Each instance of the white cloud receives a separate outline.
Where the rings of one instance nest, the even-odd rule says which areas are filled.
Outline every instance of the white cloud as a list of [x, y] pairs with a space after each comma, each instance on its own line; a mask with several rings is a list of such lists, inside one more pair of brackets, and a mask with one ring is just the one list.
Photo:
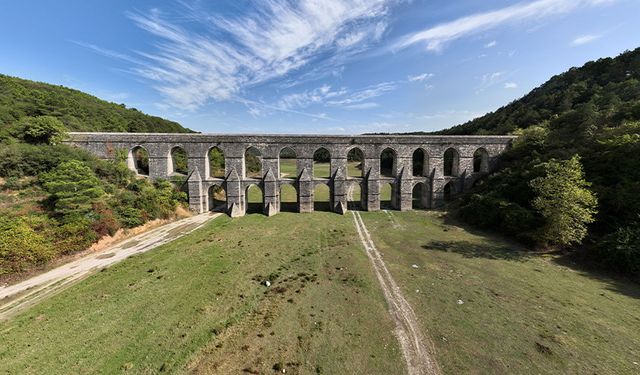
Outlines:
[[492, 84], [496, 82], [502, 78], [505, 74], [505, 72], [504, 72], [498, 71], [500, 72], [487, 73], [483, 75], [481, 79], [483, 83], [488, 84]]
[[434, 51], [440, 51], [446, 43], [461, 38], [517, 21], [534, 20], [554, 15], [567, 13], [582, 7], [610, 4], [614, 0], [537, 0], [526, 3], [520, 3], [493, 11], [478, 13], [438, 25], [409, 35], [402, 39], [395, 45], [395, 49], [401, 49], [419, 43], [426, 45], [427, 50]]
[[485, 48], [491, 48], [497, 45], [497, 41], [493, 40], [494, 41], [491, 41], [486, 44], [485, 43]]
[[600, 35], [595, 35], [590, 34], [586, 35], [583, 35], [576, 38], [571, 42], [571, 45], [576, 46], [578, 46], [590, 43], [600, 38], [602, 36]]
[[374, 102], [363, 102], [365, 103], [354, 104], [345, 106], [344, 108], [349, 109], [369, 109], [379, 107], [379, 104]]
[[279, 100], [277, 106], [281, 108], [291, 109], [292, 108], [304, 108], [313, 104], [323, 103], [329, 99], [345, 95], [347, 93], [346, 89], [332, 90], [330, 85], [324, 85], [315, 89], [302, 92], [285, 95]]
[[361, 103], [384, 94], [397, 88], [397, 84], [394, 82], [383, 82], [375, 85], [343, 95], [338, 98], [332, 100], [328, 100], [326, 104], [340, 106], [352, 105], [357, 103]]
[[431, 73], [422, 73], [424, 74], [414, 75], [409, 75], [407, 78], [409, 82], [422, 82], [433, 77], [435, 75]]
[[285, 110], [288, 110], [304, 108], [314, 104], [339, 107], [350, 109], [365, 109], [377, 107], [377, 103], [371, 102], [368, 100], [381, 96], [390, 91], [394, 90], [399, 86], [394, 82], [383, 82], [361, 89], [351, 91], [345, 88], [333, 89], [328, 85], [324, 85], [314, 89], [298, 93], [288, 94], [280, 98], [275, 107]]
[[185, 18], [200, 23], [199, 32], [186, 30], [155, 9], [148, 14], [134, 13], [128, 15], [138, 26], [160, 39], [152, 52], [138, 52], [139, 58], [131, 59], [127, 56], [119, 57], [135, 63], [134, 73], [156, 83], [155, 88], [164, 95], [171, 105], [187, 109], [198, 108], [210, 100], [228, 100], [248, 87], [279, 78], [286, 78], [288, 74], [301, 68], [318, 59], [327, 52], [333, 56], [361, 51], [381, 37], [387, 26], [386, 19], [389, 5], [397, 0], [303, 0], [292, 3], [286, 0], [265, 0], [254, 3], [256, 9], [245, 15], [225, 18], [217, 15], [209, 15], [193, 6], [185, 4]]
[[488, 88], [506, 81], [507, 77], [506, 73], [502, 71], [493, 72], [484, 74], [480, 77], [480, 84], [475, 88], [477, 94], [483, 91]]
[[514, 89], [518, 87], [517, 83], [513, 82], [507, 82], [504, 84], [504, 88], [507, 89]]

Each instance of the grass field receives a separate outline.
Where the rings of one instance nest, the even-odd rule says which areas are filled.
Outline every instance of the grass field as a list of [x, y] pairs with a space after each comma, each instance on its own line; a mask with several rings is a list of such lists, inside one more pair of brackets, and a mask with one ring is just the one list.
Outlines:
[[640, 285], [586, 273], [554, 256], [530, 256], [516, 245], [479, 233], [475, 234], [456, 226], [446, 224], [433, 212], [415, 211], [388, 215], [377, 213], [361, 213], [365, 222], [392, 273], [422, 321], [425, 332], [432, 337], [436, 345], [436, 358], [446, 374], [640, 374]]
[[[0, 373], [24, 374], [141, 373], [173, 372], [274, 373], [274, 369], [286, 368], [288, 373], [326, 374], [345, 373], [388, 374], [403, 371], [403, 365], [383, 297], [359, 243], [350, 217], [326, 213], [308, 215], [282, 214], [269, 218], [254, 214], [238, 220], [221, 217], [191, 235], [100, 272], [7, 322], [0, 323]], [[264, 280], [272, 280], [271, 288], [264, 285]]]
[[[102, 271], [0, 325], [0, 373], [104, 373], [133, 372], [273, 373], [285, 367], [287, 373], [318, 374], [399, 374], [405, 370], [384, 300], [356, 234], [352, 217], [320, 212], [311, 214], [250, 215], [237, 219], [221, 217], [191, 235]], [[509, 242], [448, 223], [435, 212], [362, 212], [362, 217], [391, 272], [416, 313], [424, 331], [436, 344], [435, 356], [445, 374], [637, 374], [640, 367], [640, 286], [585, 272], [555, 256], [530, 255]], [[268, 289], [263, 281], [274, 282]]]
[[[295, 178], [297, 173], [296, 159], [280, 159], [280, 172], [282, 177]], [[313, 171], [314, 177], [319, 178], [329, 178], [330, 174], [330, 163], [326, 163], [314, 162]], [[359, 162], [348, 162], [347, 169], [347, 173], [348, 177], [361, 177], [362, 173], [360, 169], [358, 169]]]

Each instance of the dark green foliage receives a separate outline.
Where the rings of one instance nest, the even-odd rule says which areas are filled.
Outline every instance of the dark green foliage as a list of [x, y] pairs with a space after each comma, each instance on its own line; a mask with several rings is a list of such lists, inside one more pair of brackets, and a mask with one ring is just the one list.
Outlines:
[[347, 160], [350, 162], [356, 161], [360, 162], [364, 160], [364, 155], [362, 151], [358, 148], [354, 148], [349, 151], [349, 152], [347, 156]]
[[252, 148], [247, 149], [245, 153], [245, 162], [246, 172], [248, 177], [254, 177], [261, 178], [261, 171], [262, 167], [261, 156], [260, 152], [256, 148], [250, 147]]
[[11, 128], [17, 126], [18, 121], [26, 117], [51, 116], [61, 121], [68, 131], [151, 132], [190, 132], [177, 123], [157, 117], [146, 115], [135, 109], [128, 109], [122, 104], [109, 103], [82, 92], [64, 87], [0, 75], [0, 140], [8, 137]]
[[619, 271], [634, 275], [640, 275], [640, 221], [632, 221], [629, 225], [615, 229], [616, 231], [605, 236], [597, 246], [596, 250], [601, 260], [605, 262], [610, 267]]
[[319, 148], [321, 149], [315, 150], [313, 158], [314, 162], [326, 163], [330, 162], [331, 157], [330, 153], [327, 149], [323, 148]]
[[55, 214], [61, 216], [65, 221], [69, 221], [69, 218], [83, 217], [91, 211], [93, 203], [103, 197], [105, 193], [101, 186], [100, 182], [93, 171], [81, 161], [75, 160], [70, 160], [62, 163], [51, 171], [47, 173], [43, 173], [40, 178], [45, 190], [49, 193], [49, 197]]
[[[18, 203], [0, 206], [0, 274], [22, 271], [36, 264], [44, 263], [60, 255], [85, 249], [101, 237], [114, 234], [118, 229], [134, 227], [153, 219], [166, 219], [173, 215], [177, 205], [186, 202], [186, 195], [177, 188], [184, 185], [184, 177], [173, 183], [165, 181], [151, 182], [145, 179], [138, 179], [126, 166], [127, 152], [118, 151], [116, 161], [101, 160], [82, 150], [59, 144], [67, 129], [73, 131], [95, 131], [182, 132], [189, 131], [175, 123], [145, 115], [137, 111], [106, 102], [74, 90], [0, 75], [0, 176], [6, 179], [0, 194], [12, 194]], [[141, 148], [135, 155], [138, 173], [148, 173], [148, 153]], [[186, 171], [186, 156], [177, 154], [176, 171]]]
[[295, 159], [296, 157], [296, 153], [290, 148], [286, 147], [280, 151], [280, 158], [285, 159]]
[[[522, 98], [496, 111], [458, 126], [437, 132], [439, 134], [505, 134], [563, 116], [559, 123], [569, 123], [580, 127], [581, 133], [588, 130], [591, 124], [587, 124], [584, 128], [579, 124], [585, 118], [599, 126], [606, 124], [620, 124], [625, 120], [640, 120], [640, 56], [640, 49], [624, 53], [615, 58], [606, 58], [590, 62], [579, 68], [575, 68], [554, 77]], [[589, 119], [589, 114], [596, 115]]]
[[221, 178], [225, 178], [225, 160], [224, 155], [222, 151], [216, 147], [213, 147], [209, 152], [209, 161], [210, 173], [209, 173], [211, 177]]
[[393, 177], [393, 168], [394, 164], [395, 154], [392, 149], [386, 149], [381, 153], [380, 160], [380, 171], [381, 175], [386, 176]]
[[23, 117], [19, 122], [17, 126], [19, 130], [23, 135], [24, 140], [30, 143], [42, 143], [54, 145], [62, 141], [66, 135], [66, 129], [63, 123], [55, 117], [51, 116], [40, 116], [36, 117]]
[[[171, 152], [171, 158], [173, 165], [173, 172], [186, 175], [188, 172], [188, 158], [185, 150], [180, 147], [175, 147]], [[146, 168], [148, 174], [148, 153], [146, 159]], [[139, 163], [144, 166], [144, 160], [140, 158]]]
[[[474, 190], [473, 194], [463, 198], [461, 213], [465, 220], [484, 227], [492, 227], [527, 240], [538, 242], [556, 238], [550, 242], [562, 244], [580, 241], [566, 241], [557, 236], [558, 223], [548, 215], [543, 216], [540, 204], [534, 204], [540, 196], [555, 197], [558, 201], [546, 206], [550, 209], [556, 207], [555, 218], [581, 216], [564, 204], [576, 197], [586, 198], [583, 202], [592, 201], [587, 196], [593, 192], [598, 200], [598, 212], [593, 223], [586, 228], [591, 251], [596, 260], [612, 268], [640, 276], [638, 241], [634, 241], [640, 209], [640, 99], [640, 48], [613, 58], [600, 59], [557, 76], [524, 97], [490, 114], [438, 133], [445, 134], [503, 134], [511, 132], [520, 136], [502, 159], [502, 168], [490, 176]], [[591, 184], [572, 183], [551, 194], [545, 194], [532, 186], [549, 172], [550, 163], [561, 165], [570, 162], [579, 156], [584, 173], [584, 179]], [[517, 207], [515, 216], [520, 218], [516, 226], [509, 226], [504, 211], [507, 206]], [[565, 222], [565, 227], [580, 231], [580, 224]]]
[[[141, 147], [138, 147], [131, 151], [133, 153], [133, 157], [136, 169], [138, 174], [145, 175], [149, 175], [149, 155], [147, 150]], [[125, 158], [126, 160], [126, 155]]]

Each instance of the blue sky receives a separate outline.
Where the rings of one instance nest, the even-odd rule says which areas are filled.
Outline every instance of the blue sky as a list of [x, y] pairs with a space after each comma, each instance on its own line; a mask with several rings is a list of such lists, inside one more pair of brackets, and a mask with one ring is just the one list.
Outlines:
[[170, 1], [4, 0], [0, 6], [0, 73], [72, 87], [108, 100], [180, 122], [193, 130], [214, 133], [340, 133], [431, 131], [455, 125], [495, 109], [522, 96], [554, 75], [593, 59], [615, 55], [640, 46], [639, 0], [412, 0], [243, 0], [215, 1], [193, 0]]

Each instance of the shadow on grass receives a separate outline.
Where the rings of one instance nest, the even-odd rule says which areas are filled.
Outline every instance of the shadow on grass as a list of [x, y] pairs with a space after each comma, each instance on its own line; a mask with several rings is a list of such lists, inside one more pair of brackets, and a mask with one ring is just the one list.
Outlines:
[[[452, 211], [442, 211], [444, 224], [462, 227], [469, 233], [510, 243], [514, 247], [502, 246], [494, 246], [482, 244], [476, 244], [465, 242], [433, 242], [422, 247], [426, 249], [434, 249], [442, 251], [449, 251], [461, 254], [466, 257], [471, 258], [503, 259], [520, 261], [530, 258], [538, 257], [543, 254], [530, 249], [510, 238], [494, 231], [476, 228], [459, 220]], [[605, 284], [605, 289], [615, 293], [640, 300], [640, 280], [630, 278], [614, 271], [604, 269], [603, 265], [594, 260], [589, 251], [581, 251], [561, 252], [555, 252], [551, 261], [559, 266], [565, 267], [583, 276]]]
[[583, 276], [600, 282], [606, 284], [606, 290], [640, 300], [640, 280], [636, 280], [619, 274], [612, 271], [603, 270], [602, 265], [590, 258], [588, 253], [579, 251], [577, 252], [569, 252], [555, 258], [553, 262], [558, 265], [568, 268], [578, 273]]
[[501, 260], [522, 261], [534, 255], [508, 246], [472, 243], [468, 241], [433, 241], [422, 246], [423, 249], [430, 250], [434, 250], [459, 254], [467, 258], [479, 258]]

